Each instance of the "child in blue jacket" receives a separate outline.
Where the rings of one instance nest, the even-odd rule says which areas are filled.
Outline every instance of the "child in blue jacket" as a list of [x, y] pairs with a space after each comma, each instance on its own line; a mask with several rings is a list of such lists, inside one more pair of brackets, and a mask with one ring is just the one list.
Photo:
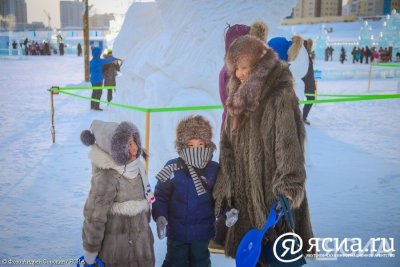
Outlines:
[[[90, 61], [90, 81], [92, 85], [92, 87], [99, 86], [103, 86], [103, 66], [107, 64], [109, 64], [118, 59], [113, 57], [104, 58], [100, 58], [101, 54], [101, 49], [97, 47], [96, 47], [92, 49], [92, 58]], [[102, 90], [93, 90], [92, 93], [92, 98], [99, 100], [100, 100], [102, 94]], [[99, 106], [100, 102], [91, 101], [91, 109], [100, 111], [102, 110]]]
[[214, 235], [214, 202], [212, 196], [212, 191], [218, 171], [218, 163], [211, 160], [214, 151], [216, 147], [212, 140], [212, 131], [210, 123], [201, 116], [191, 116], [180, 121], [177, 127], [176, 146], [179, 157], [168, 161], [165, 166], [157, 175], [157, 184], [155, 190], [156, 200], [153, 204], [152, 215], [157, 224], [157, 235], [161, 240], [167, 235], [167, 254], [163, 263], [162, 267], [177, 266], [202, 266], [207, 267], [211, 266], [210, 255], [207, 244]]

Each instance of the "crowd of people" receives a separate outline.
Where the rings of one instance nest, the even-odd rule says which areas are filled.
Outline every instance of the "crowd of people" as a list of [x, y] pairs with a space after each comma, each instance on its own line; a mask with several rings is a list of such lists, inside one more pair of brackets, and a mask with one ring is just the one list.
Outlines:
[[378, 63], [383, 62], [391, 62], [392, 60], [392, 47], [387, 48], [386, 46], [384, 49], [380, 46], [379, 51], [375, 46], [370, 49], [367, 45], [365, 48], [354, 47], [352, 51], [353, 63], [354, 63], [358, 62], [362, 64], [365, 58], [365, 64], [367, 64], [370, 62]]
[[[62, 42], [58, 42], [57, 45], [52, 44], [45, 40], [41, 42], [40, 42], [33, 40], [31, 41], [27, 38], [25, 38], [23, 42], [18, 43], [14, 40], [11, 45], [12, 45], [12, 49], [15, 50], [21, 49], [22, 53], [25, 55], [34, 55], [32, 56], [41, 55], [41, 56], [46, 55], [58, 54], [62, 57], [65, 53], [65, 49], [67, 46], [66, 44]], [[78, 43], [77, 48], [77, 54], [78, 56], [82, 56], [82, 47], [80, 43]]]
[[[386, 48], [381, 47], [377, 48], [376, 46], [369, 48], [369, 46], [361, 47], [356, 47], [355, 45], [351, 51], [352, 61], [353, 64], [358, 63], [363, 64], [363, 63], [367, 64], [374, 63], [383, 63], [392, 62], [392, 47], [384, 47]], [[330, 46], [325, 48], [325, 61], [332, 61], [334, 49]], [[342, 46], [340, 50], [339, 60], [343, 65], [343, 62], [347, 60], [346, 49]], [[400, 51], [396, 55], [396, 61], [400, 63]]]

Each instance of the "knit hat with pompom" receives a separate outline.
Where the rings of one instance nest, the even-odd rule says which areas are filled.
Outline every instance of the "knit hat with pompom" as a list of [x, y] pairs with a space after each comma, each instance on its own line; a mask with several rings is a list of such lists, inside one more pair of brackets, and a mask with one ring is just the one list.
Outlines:
[[138, 151], [136, 157], [142, 156], [147, 157], [142, 148], [140, 136], [138, 129], [133, 123], [126, 121], [120, 123], [120, 124], [113, 122], [106, 122], [98, 120], [94, 120], [91, 125], [89, 130], [85, 130], [81, 132], [80, 139], [84, 145], [88, 146], [96, 144], [98, 146], [105, 152], [109, 154], [113, 160], [118, 165], [124, 165], [130, 162], [129, 147], [128, 141], [132, 136], [138, 148]]

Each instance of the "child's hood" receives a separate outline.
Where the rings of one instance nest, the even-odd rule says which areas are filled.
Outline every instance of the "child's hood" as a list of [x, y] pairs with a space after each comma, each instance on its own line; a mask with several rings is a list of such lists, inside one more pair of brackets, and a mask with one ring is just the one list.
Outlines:
[[133, 123], [125, 121], [119, 124], [115, 122], [107, 122], [98, 120], [94, 120], [91, 125], [89, 130], [83, 130], [80, 137], [83, 144], [90, 146], [95, 144], [103, 151], [108, 154], [117, 166], [125, 165], [130, 162], [130, 158], [128, 146], [128, 142], [130, 137], [134, 138], [138, 147], [138, 152], [137, 157], [141, 156], [142, 150], [140, 136], [138, 129]]

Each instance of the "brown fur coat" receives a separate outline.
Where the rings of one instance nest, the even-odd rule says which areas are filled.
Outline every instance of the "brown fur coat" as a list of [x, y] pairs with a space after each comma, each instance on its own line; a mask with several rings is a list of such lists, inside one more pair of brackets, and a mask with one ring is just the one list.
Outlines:
[[[292, 76], [286, 63], [280, 61], [275, 53], [270, 48], [266, 48], [267, 52], [260, 60], [247, 79], [243, 84], [235, 77], [234, 72], [235, 66], [227, 65], [231, 73], [228, 88], [229, 92], [228, 105], [231, 98], [231, 114], [240, 114], [237, 133], [231, 131], [233, 116], [227, 116], [226, 127], [222, 134], [220, 146], [220, 164], [221, 168], [214, 188], [215, 208], [216, 214], [220, 213], [223, 200], [227, 199], [230, 206], [239, 210], [239, 218], [236, 224], [228, 230], [225, 248], [225, 255], [235, 257], [237, 247], [242, 237], [252, 228], [261, 229], [265, 222], [272, 204], [277, 198], [279, 194], [284, 194], [290, 201], [294, 210], [296, 222], [296, 232], [301, 236], [304, 243], [303, 252], [307, 249], [308, 239], [313, 236], [305, 187], [306, 175], [304, 164], [304, 146], [305, 131], [297, 99], [293, 89]], [[234, 64], [227, 58], [227, 64]]]
[[155, 267], [154, 242], [153, 235], [149, 225], [150, 219], [150, 208], [148, 203], [144, 196], [143, 186], [140, 174], [136, 178], [131, 179], [119, 174], [115, 169], [116, 165], [109, 154], [100, 149], [97, 145], [93, 145], [89, 155], [92, 162], [92, 173], [91, 188], [84, 207], [84, 222], [82, 232], [83, 246], [86, 251], [91, 252], [98, 252], [98, 257], [104, 262], [105, 266], [112, 267]]

